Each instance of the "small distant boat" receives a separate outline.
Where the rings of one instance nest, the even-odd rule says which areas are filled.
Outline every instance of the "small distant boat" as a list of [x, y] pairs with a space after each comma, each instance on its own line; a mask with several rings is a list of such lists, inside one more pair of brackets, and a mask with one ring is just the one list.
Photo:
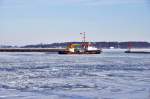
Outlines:
[[130, 50], [132, 49], [125, 51], [125, 53], [135, 53], [139, 54], [137, 53], [142, 54], [150, 54], [150, 51], [139, 49], [134, 50], [136, 49], [134, 49]]
[[150, 49], [138, 49], [132, 48], [132, 44], [130, 42], [128, 45], [128, 50], [124, 52], [127, 53], [131, 53], [144, 54], [150, 54]]
[[95, 48], [97, 47], [92, 46], [92, 44], [88, 42], [85, 41], [85, 32], [83, 33], [79, 33], [84, 35], [83, 40], [84, 41], [80, 44], [69, 44], [66, 49], [67, 50], [61, 51], [59, 51], [58, 54], [99, 54], [103, 51], [100, 49]]

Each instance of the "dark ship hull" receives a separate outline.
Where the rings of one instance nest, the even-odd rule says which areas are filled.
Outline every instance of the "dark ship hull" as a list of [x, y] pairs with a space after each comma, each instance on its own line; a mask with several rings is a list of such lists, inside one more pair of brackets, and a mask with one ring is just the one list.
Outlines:
[[125, 53], [136, 53], [139, 54], [137, 53], [141, 54], [139, 53], [144, 54], [150, 54], [150, 52], [140, 51], [125, 51]]
[[91, 51], [78, 52], [79, 51], [75, 52], [65, 51], [59, 51], [58, 54], [99, 54], [103, 51], [99, 50], [89, 50]]

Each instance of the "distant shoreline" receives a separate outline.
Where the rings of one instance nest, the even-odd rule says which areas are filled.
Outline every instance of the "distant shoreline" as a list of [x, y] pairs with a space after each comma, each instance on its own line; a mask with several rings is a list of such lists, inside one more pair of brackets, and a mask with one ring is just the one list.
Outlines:
[[[126, 42], [91, 42], [93, 46], [97, 47], [98, 48], [107, 48], [105, 49], [114, 48], [127, 49], [129, 47], [129, 43], [130, 44], [132, 48], [150, 48], [150, 43], [148, 42], [135, 41], [129, 42], [130, 41]], [[9, 45], [8, 47], [8, 45], [4, 45], [0, 46], [0, 48], [66, 48], [67, 45], [71, 43], [75, 43], [80, 44], [83, 42], [61, 42], [63, 43], [58, 43], [44, 44], [36, 44], [21, 46], [13, 46]]]

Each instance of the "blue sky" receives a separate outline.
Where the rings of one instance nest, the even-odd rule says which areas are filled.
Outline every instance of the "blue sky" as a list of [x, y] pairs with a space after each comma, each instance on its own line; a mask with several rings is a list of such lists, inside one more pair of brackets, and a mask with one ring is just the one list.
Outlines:
[[0, 45], [23, 45], [27, 44], [48, 43], [58, 42], [73, 41], [81, 41], [81, 37], [80, 32], [86, 32], [88, 41], [150, 41], [150, 4], [149, 0], [0, 0]]

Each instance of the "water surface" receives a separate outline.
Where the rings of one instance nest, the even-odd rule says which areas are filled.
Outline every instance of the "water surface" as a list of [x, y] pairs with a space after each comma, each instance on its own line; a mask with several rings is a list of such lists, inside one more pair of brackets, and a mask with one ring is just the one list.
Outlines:
[[150, 54], [126, 54], [120, 51], [107, 51], [103, 53], [98, 55], [60, 55], [56, 54], [34, 53], [0, 53], [0, 99], [150, 99]]

